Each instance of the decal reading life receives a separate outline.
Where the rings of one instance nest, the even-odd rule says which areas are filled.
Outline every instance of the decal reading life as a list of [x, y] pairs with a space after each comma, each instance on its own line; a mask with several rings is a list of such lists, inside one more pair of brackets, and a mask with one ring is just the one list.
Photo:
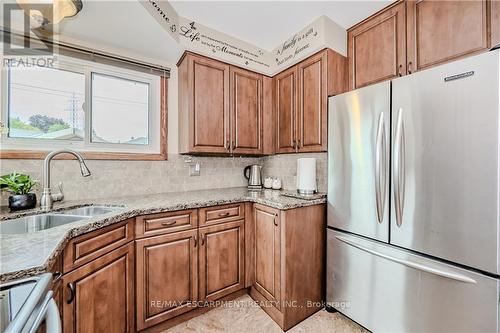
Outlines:
[[474, 75], [475, 73], [474, 71], [470, 71], [468, 72], [467, 72], [451, 76], [444, 78], [444, 81], [447, 82], [464, 78], [469, 77]]

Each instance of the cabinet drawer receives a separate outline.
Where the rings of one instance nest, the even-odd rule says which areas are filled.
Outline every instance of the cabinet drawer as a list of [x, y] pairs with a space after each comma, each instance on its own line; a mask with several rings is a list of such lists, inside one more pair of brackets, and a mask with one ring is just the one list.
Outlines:
[[101, 229], [82, 235], [70, 240], [63, 253], [63, 270], [65, 274], [73, 269], [91, 261], [131, 241], [134, 237], [134, 232], [133, 227], [134, 219], [132, 218], [116, 224], [111, 225]]
[[152, 214], [136, 217], [136, 233], [137, 237], [142, 237], [169, 233], [191, 229], [197, 227], [198, 214], [196, 209], [189, 210]]
[[200, 227], [208, 225], [211, 225], [229, 221], [239, 220], [244, 218], [244, 204], [239, 203], [237, 204], [232, 204], [215, 206], [203, 208], [199, 209], [200, 219]]

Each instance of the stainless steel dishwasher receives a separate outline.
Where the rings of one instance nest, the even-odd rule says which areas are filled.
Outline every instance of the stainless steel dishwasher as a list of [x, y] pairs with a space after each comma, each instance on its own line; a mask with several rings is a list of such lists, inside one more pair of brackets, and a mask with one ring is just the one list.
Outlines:
[[53, 297], [53, 291], [50, 290], [52, 279], [52, 274], [47, 273], [42, 275], [21, 280], [18, 280], [0, 285], [0, 332], [5, 333], [36, 333], [44, 322], [45, 324], [46, 332], [57, 333], [62, 333], [59, 311]]

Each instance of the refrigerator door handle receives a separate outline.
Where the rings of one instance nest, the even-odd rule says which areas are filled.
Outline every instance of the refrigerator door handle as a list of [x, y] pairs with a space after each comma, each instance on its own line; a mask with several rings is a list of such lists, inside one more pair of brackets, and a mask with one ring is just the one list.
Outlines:
[[394, 164], [394, 172], [393, 176], [394, 184], [394, 196], [396, 219], [396, 223], [399, 228], [402, 224], [402, 218], [404, 202], [405, 182], [405, 137], [404, 133], [403, 110], [402, 108], [399, 108], [396, 125], [395, 142], [394, 153], [395, 151]]
[[375, 156], [375, 179], [376, 199], [377, 219], [379, 224], [383, 222], [385, 202], [385, 185], [386, 181], [385, 176], [386, 164], [385, 154], [386, 156], [385, 148], [386, 144], [385, 139], [384, 112], [381, 112], [379, 116], [376, 139]]
[[349, 245], [359, 249], [366, 252], [391, 261], [422, 271], [442, 277], [447, 278], [466, 283], [477, 284], [476, 280], [469, 277], [449, 270], [436, 268], [437, 267], [431, 267], [418, 262], [416, 262], [406, 259], [397, 258], [381, 252], [368, 248], [364, 246], [359, 242], [353, 239], [351, 239], [345, 236], [340, 236], [336, 235], [335, 238]]

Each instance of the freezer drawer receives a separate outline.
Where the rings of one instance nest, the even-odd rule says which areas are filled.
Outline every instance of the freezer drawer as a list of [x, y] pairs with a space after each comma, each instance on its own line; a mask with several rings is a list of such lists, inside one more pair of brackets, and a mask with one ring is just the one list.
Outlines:
[[374, 332], [498, 332], [498, 318], [499, 280], [470, 271], [422, 257], [400, 249], [356, 236], [327, 229], [327, 290], [326, 301], [342, 313]]

